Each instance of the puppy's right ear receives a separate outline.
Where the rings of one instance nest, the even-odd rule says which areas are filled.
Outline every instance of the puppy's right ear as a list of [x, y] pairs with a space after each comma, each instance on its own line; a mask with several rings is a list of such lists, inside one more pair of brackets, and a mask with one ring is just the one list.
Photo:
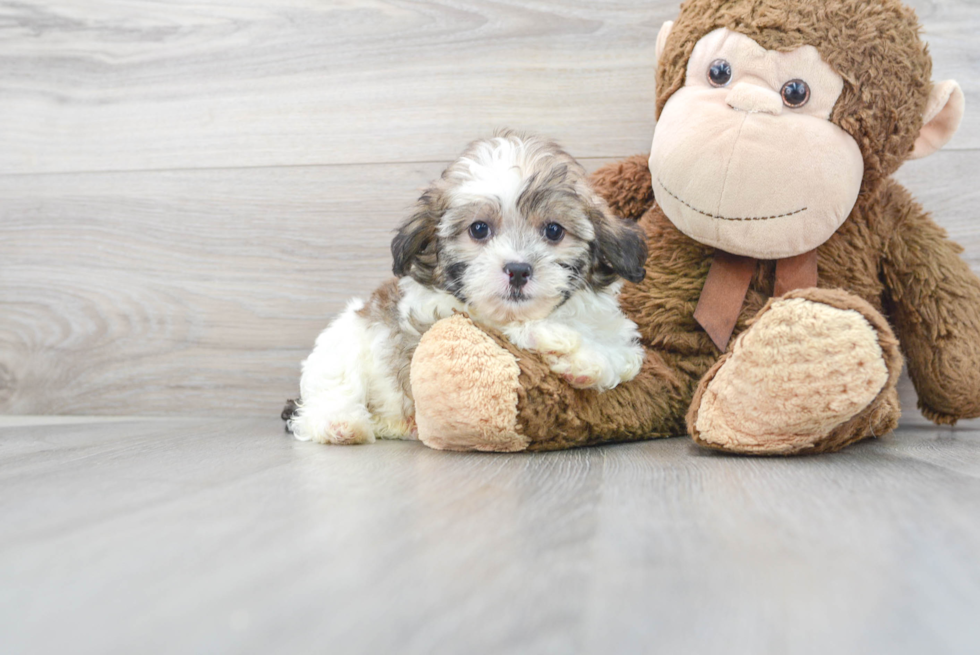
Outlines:
[[421, 283], [430, 285], [437, 260], [436, 241], [438, 224], [446, 209], [443, 195], [437, 187], [430, 187], [419, 198], [416, 211], [399, 229], [391, 244], [393, 259], [393, 274], [399, 277], [410, 275]]
[[648, 248], [644, 231], [636, 224], [625, 219], [620, 219], [607, 214], [606, 220], [597, 223], [598, 254], [601, 262], [618, 275], [633, 283], [640, 283], [646, 276], [645, 264], [648, 256]]

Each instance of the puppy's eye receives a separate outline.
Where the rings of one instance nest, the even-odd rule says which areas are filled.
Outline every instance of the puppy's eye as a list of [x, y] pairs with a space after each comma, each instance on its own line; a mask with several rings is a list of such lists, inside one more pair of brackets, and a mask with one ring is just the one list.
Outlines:
[[801, 107], [807, 103], [810, 97], [810, 90], [808, 85], [802, 80], [796, 79], [788, 82], [782, 87], [781, 96], [785, 105], [792, 108], [796, 108]]
[[469, 233], [472, 238], [479, 241], [487, 238], [490, 233], [490, 227], [485, 221], [476, 221], [469, 228]]
[[547, 239], [553, 242], [558, 242], [563, 238], [565, 231], [561, 225], [557, 223], [550, 223], [545, 226], [544, 234]]
[[730, 63], [723, 59], [716, 59], [710, 65], [708, 71], [708, 79], [712, 86], [718, 87], [722, 87], [728, 84], [732, 77], [732, 69]]

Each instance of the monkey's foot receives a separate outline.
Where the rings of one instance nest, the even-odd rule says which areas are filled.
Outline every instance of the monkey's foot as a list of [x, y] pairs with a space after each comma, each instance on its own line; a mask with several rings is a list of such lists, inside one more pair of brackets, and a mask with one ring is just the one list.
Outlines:
[[804, 289], [771, 300], [729, 350], [701, 380], [687, 417], [688, 429], [697, 444], [743, 454], [783, 455], [832, 451], [869, 436], [880, 436], [895, 428], [900, 412], [895, 386], [902, 366], [898, 343], [884, 318], [863, 300], [840, 290]]
[[438, 322], [424, 334], [413, 357], [411, 372], [411, 385], [414, 398], [419, 439], [429, 447], [445, 450], [465, 450], [512, 452], [526, 449], [529, 440], [520, 434], [517, 426], [519, 378], [520, 372], [516, 358], [463, 315], [459, 314]]

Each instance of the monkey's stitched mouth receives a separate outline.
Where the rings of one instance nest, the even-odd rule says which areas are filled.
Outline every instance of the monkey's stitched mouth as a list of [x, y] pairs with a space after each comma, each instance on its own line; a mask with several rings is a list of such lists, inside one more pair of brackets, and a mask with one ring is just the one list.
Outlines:
[[749, 217], [729, 217], [711, 214], [703, 211], [693, 206], [678, 196], [667, 188], [658, 175], [657, 182], [666, 193], [692, 210], [709, 218], [730, 221], [762, 221], [775, 219], [795, 215], [807, 211], [807, 206], [794, 211], [776, 215], [769, 216]]

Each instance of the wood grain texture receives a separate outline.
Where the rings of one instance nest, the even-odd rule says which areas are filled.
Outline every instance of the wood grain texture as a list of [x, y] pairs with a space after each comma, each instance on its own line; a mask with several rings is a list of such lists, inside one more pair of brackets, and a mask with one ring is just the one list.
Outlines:
[[976, 609], [980, 602], [980, 424], [953, 432], [908, 429], [832, 456], [785, 459], [736, 458], [699, 450], [685, 439], [534, 455], [451, 454], [430, 450], [416, 443], [382, 443], [361, 447], [335, 447], [297, 442], [283, 435], [275, 419], [125, 422], [121, 424], [0, 428], [0, 650], [6, 653], [258, 652], [432, 653], [975, 653], [980, 646]]
[[3, 290], [3, 319], [0, 328], [0, 408], [9, 413], [103, 413], [272, 414], [297, 387], [298, 365], [330, 318], [354, 293], [366, 294], [391, 274], [390, 238], [394, 227], [408, 214], [421, 185], [438, 174], [440, 166], [400, 165], [38, 176], [0, 179], [0, 286]]
[[[560, 137], [577, 156], [621, 156], [647, 148], [653, 133], [654, 47], [658, 26], [677, 15], [677, 0], [482, 2], [476, 0], [412, 1], [358, 0], [323, 2], [316, 0], [203, 2], [196, 0], [162, 3], [147, 0], [57, 1], [0, 4], [0, 173], [22, 173], [322, 164], [442, 161], [455, 156], [458, 141], [507, 125]], [[936, 78], [957, 78], [963, 84], [969, 105], [980, 106], [976, 36], [980, 14], [972, 0], [915, 0], [935, 62]], [[980, 148], [980, 114], [972, 112], [950, 148]]]
[[[390, 272], [389, 242], [393, 228], [408, 215], [420, 188], [439, 174], [442, 164], [307, 167], [0, 177], [0, 284], [3, 319], [0, 323], [0, 412], [18, 414], [97, 414], [274, 415], [298, 385], [299, 365], [319, 332], [352, 295], [367, 295]], [[899, 176], [963, 245], [974, 270], [980, 270], [980, 227], [973, 217], [980, 198], [977, 186], [963, 183], [980, 167], [980, 151], [953, 151], [908, 164]], [[606, 160], [587, 160], [592, 169]]]
[[46, 4], [5, 4], [0, 41], [1, 124], [5, 127], [4, 147], [0, 148], [0, 173], [431, 161], [446, 160], [456, 155], [457, 143], [506, 124], [562, 137], [582, 156], [608, 156], [645, 147], [652, 137], [654, 39], [660, 23], [677, 10], [674, 3], [629, 0], [611, 5], [594, 2], [415, 2], [364, 0], [325, 2], [314, 0], [158, 3], [142, 0], [92, 4], [65, 0]]
[[[342, 2], [231, 0], [216, 3], [125, 1], [0, 3], [0, 364], [0, 413], [267, 416], [296, 391], [300, 363], [316, 335], [351, 295], [365, 295], [388, 274], [390, 232], [409, 210], [419, 190], [468, 141], [504, 123], [556, 136], [592, 169], [607, 160], [647, 151], [653, 128], [653, 38], [661, 22], [676, 15], [675, 1], [482, 3], [357, 0]], [[950, 150], [906, 166], [898, 175], [967, 249], [965, 257], [980, 271], [980, 236], [974, 216], [980, 193], [973, 181], [980, 166], [980, 132], [972, 112]], [[975, 5], [964, 1], [913, 2], [924, 22], [939, 77], [959, 77], [971, 102], [980, 92], [972, 74], [979, 54], [970, 38], [980, 24]]]

